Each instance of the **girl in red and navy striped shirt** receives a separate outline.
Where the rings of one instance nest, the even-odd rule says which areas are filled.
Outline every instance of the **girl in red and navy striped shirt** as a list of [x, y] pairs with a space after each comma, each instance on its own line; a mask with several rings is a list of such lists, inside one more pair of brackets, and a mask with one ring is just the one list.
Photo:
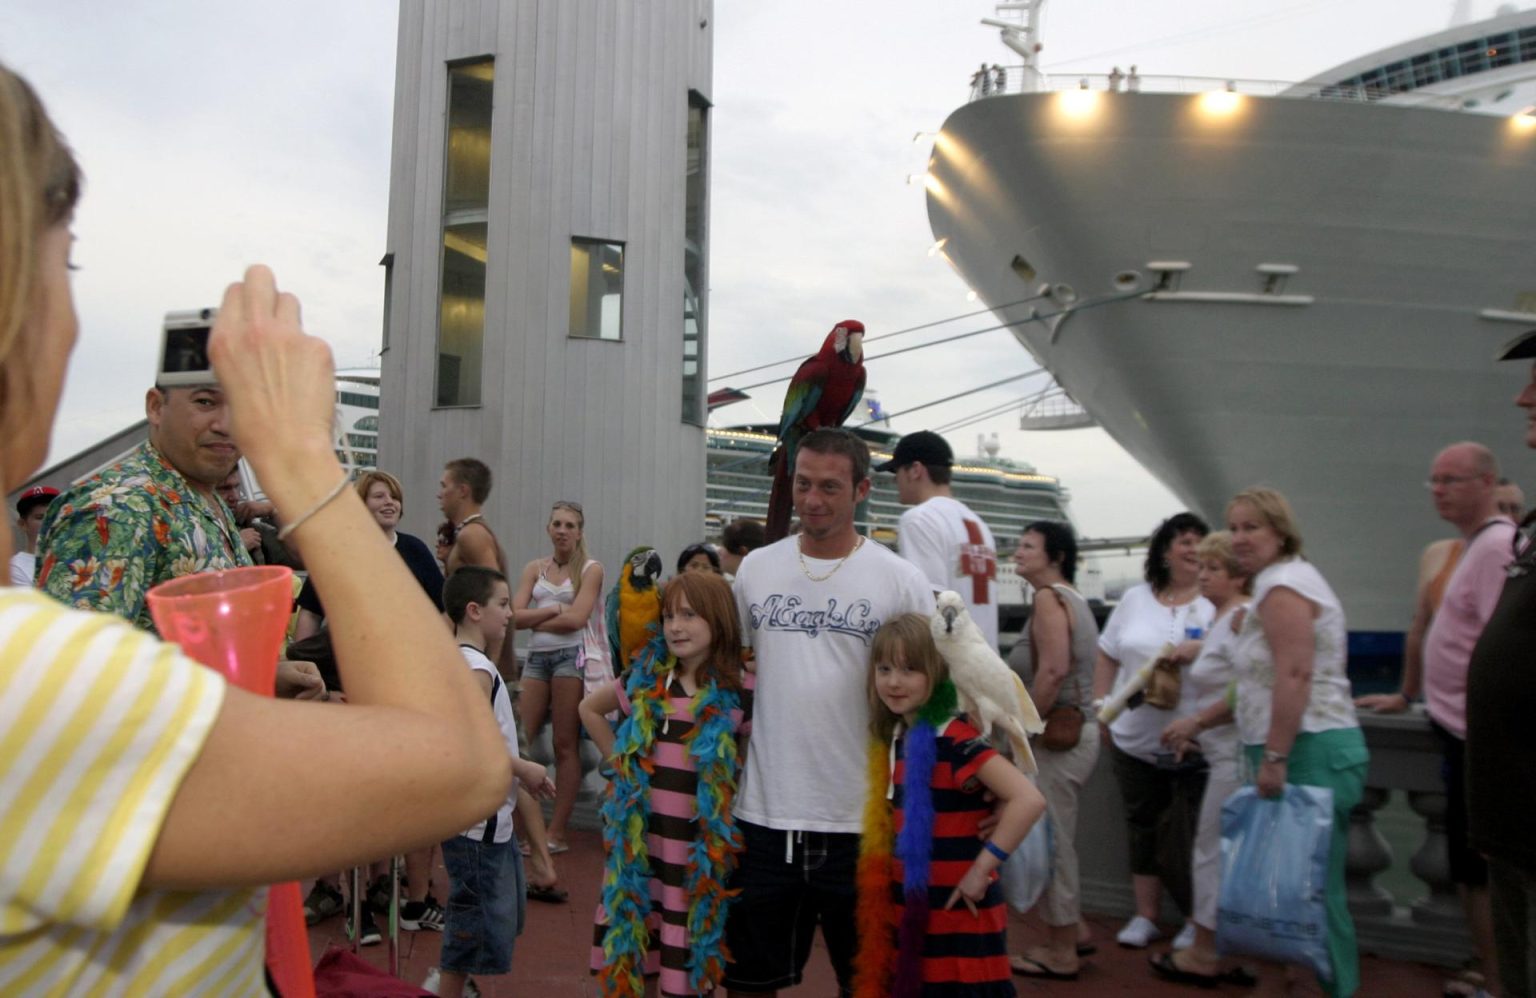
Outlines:
[[[1006, 911], [995, 872], [1044, 811], [1044, 800], [1031, 782], [1011, 763], [993, 750], [958, 712], [957, 694], [922, 615], [908, 613], [885, 623], [873, 638], [868, 683], [871, 715], [870, 784], [859, 870], [860, 951], [856, 967], [856, 995], [1014, 996], [1005, 939]], [[999, 802], [999, 822], [987, 840], [978, 836], [979, 823], [993, 811], [982, 795], [988, 790]]]

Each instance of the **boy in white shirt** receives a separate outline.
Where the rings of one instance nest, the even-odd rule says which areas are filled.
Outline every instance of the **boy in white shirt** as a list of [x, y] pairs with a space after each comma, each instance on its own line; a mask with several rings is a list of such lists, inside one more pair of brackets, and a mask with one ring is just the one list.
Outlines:
[[502, 573], [485, 567], [465, 566], [454, 572], [444, 587], [444, 609], [454, 624], [456, 637], [467, 663], [483, 687], [502, 732], [516, 780], [506, 802], [491, 816], [441, 845], [450, 881], [439, 970], [433, 969], [423, 987], [447, 998], [480, 994], [468, 975], [495, 975], [510, 972], [514, 940], [524, 925], [526, 884], [521, 856], [513, 835], [512, 814], [517, 802], [517, 783], [525, 784], [536, 797], [553, 797], [554, 786], [542, 765], [520, 758], [515, 718], [510, 699], [493, 662], [484, 654], [488, 645], [504, 639], [512, 613], [509, 584]]

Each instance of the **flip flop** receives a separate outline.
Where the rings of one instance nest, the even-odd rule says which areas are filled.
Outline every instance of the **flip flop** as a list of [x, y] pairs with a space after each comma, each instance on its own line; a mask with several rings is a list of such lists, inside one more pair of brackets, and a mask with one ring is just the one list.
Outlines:
[[551, 856], [561, 854], [569, 851], [569, 844], [565, 842], [551, 839], [547, 843], [548, 852]]
[[1167, 981], [1209, 989], [1218, 987], [1223, 981], [1223, 976], [1218, 974], [1207, 975], [1185, 970], [1177, 966], [1171, 951], [1148, 957], [1149, 965], [1156, 975]]
[[1056, 971], [1036, 960], [1022, 956], [1010, 957], [1010, 968], [1013, 975], [1029, 978], [1064, 981], [1075, 981], [1079, 976], [1079, 971], [1065, 972]]
[[529, 884], [526, 895], [529, 900], [555, 904], [568, 902], [569, 892], [555, 885], [540, 886]]
[[1231, 968], [1222, 975], [1222, 981], [1227, 984], [1247, 988], [1255, 988], [1258, 983], [1257, 977], [1245, 968], [1239, 965]]

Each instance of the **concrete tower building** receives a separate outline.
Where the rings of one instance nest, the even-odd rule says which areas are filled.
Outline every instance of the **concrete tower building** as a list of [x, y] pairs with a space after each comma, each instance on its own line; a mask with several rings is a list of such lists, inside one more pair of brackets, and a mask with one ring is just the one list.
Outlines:
[[476, 456], [491, 466], [496, 481], [485, 513], [515, 567], [550, 550], [544, 527], [553, 501], [574, 499], [585, 508], [588, 553], [604, 563], [610, 584], [627, 549], [645, 542], [668, 560], [703, 531], [708, 179], [713, 4], [708, 0], [401, 0], [398, 45], [379, 422], [379, 466], [397, 473], [407, 488], [406, 529], [429, 538], [440, 518], [432, 500], [445, 461]]

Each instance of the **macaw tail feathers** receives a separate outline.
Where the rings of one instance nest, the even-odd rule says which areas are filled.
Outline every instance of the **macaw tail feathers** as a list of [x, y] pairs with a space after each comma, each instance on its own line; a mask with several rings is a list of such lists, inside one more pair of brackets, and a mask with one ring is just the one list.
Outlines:
[[782, 539], [788, 535], [792, 509], [791, 478], [787, 446], [781, 445], [775, 449], [770, 459], [772, 482], [765, 522], [766, 541], [770, 544]]

